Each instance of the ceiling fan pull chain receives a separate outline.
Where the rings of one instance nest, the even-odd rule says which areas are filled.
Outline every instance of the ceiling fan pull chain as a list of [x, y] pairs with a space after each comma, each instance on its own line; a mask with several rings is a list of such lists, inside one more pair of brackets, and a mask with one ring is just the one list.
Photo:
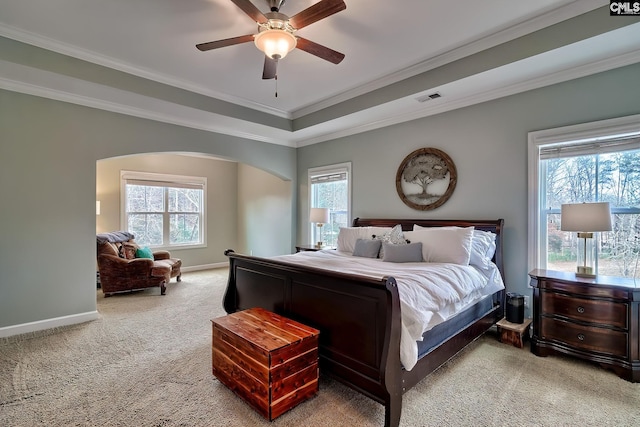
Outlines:
[[274, 78], [275, 78], [275, 96], [277, 99], [278, 95], [278, 82], [277, 73]]

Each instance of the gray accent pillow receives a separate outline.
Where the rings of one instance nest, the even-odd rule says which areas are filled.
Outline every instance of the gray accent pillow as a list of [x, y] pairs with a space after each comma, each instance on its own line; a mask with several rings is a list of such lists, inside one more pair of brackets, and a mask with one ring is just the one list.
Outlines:
[[409, 262], [423, 262], [422, 251], [422, 243], [420, 242], [402, 245], [383, 243], [382, 245], [384, 250], [383, 261], [388, 262], [400, 263]]
[[357, 239], [354, 247], [353, 256], [365, 257], [370, 258], [377, 258], [382, 242], [378, 240]]
[[[402, 227], [399, 223], [390, 230], [382, 235], [373, 235], [372, 237], [377, 240], [379, 240], [383, 243], [389, 243], [393, 244], [402, 245], [409, 243], [404, 237]], [[382, 246], [378, 255], [380, 258], [384, 258], [384, 246]]]

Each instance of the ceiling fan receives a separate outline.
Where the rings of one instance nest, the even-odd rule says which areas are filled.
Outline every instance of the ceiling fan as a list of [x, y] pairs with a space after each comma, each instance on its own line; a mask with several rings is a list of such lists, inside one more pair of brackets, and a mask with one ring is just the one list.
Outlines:
[[267, 0], [271, 11], [264, 14], [249, 0], [230, 0], [258, 24], [258, 34], [251, 34], [215, 41], [198, 44], [195, 47], [201, 51], [205, 51], [243, 43], [253, 41], [258, 48], [265, 53], [265, 59], [262, 79], [275, 79], [278, 61], [286, 56], [288, 52], [296, 48], [338, 65], [346, 55], [293, 34], [298, 30], [347, 8], [343, 0], [322, 0], [291, 17], [278, 12], [286, 0]]

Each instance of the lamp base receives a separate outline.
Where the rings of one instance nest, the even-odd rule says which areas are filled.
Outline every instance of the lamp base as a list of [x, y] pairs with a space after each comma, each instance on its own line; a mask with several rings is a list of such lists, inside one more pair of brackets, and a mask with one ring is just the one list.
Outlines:
[[588, 266], [578, 266], [575, 274], [577, 277], [594, 278], [597, 276], [593, 273], [593, 268]]

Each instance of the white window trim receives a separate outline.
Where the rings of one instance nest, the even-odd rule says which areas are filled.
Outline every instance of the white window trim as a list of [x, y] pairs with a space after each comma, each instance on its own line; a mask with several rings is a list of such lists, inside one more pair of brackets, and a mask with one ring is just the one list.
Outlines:
[[351, 162], [345, 162], [343, 163], [310, 168], [308, 170], [308, 184], [307, 182], [308, 195], [306, 221], [308, 229], [307, 234], [308, 234], [309, 242], [313, 242], [313, 229], [308, 220], [312, 202], [312, 183], [311, 185], [312, 177], [320, 175], [329, 174], [333, 172], [341, 172], [346, 169], [348, 183], [347, 194], [348, 199], [347, 210], [348, 226], [350, 226], [352, 222], [352, 211], [351, 207], [352, 199], [352, 185]]
[[538, 131], [528, 133], [528, 271], [538, 267], [541, 261], [539, 231], [541, 219], [539, 215], [539, 194], [541, 190], [539, 186], [539, 147], [543, 145], [568, 141], [591, 141], [610, 135], [627, 135], [640, 134], [640, 115], [633, 115], [624, 117]]
[[182, 184], [201, 184], [203, 187], [203, 198], [202, 202], [203, 206], [202, 219], [202, 243], [194, 245], [170, 245], [154, 246], [153, 249], [163, 249], [170, 250], [207, 248], [207, 213], [208, 209], [207, 200], [207, 177], [202, 177], [146, 172], [120, 170], [120, 230], [127, 230], [126, 199], [126, 180], [136, 180], [159, 181], [170, 183]]

